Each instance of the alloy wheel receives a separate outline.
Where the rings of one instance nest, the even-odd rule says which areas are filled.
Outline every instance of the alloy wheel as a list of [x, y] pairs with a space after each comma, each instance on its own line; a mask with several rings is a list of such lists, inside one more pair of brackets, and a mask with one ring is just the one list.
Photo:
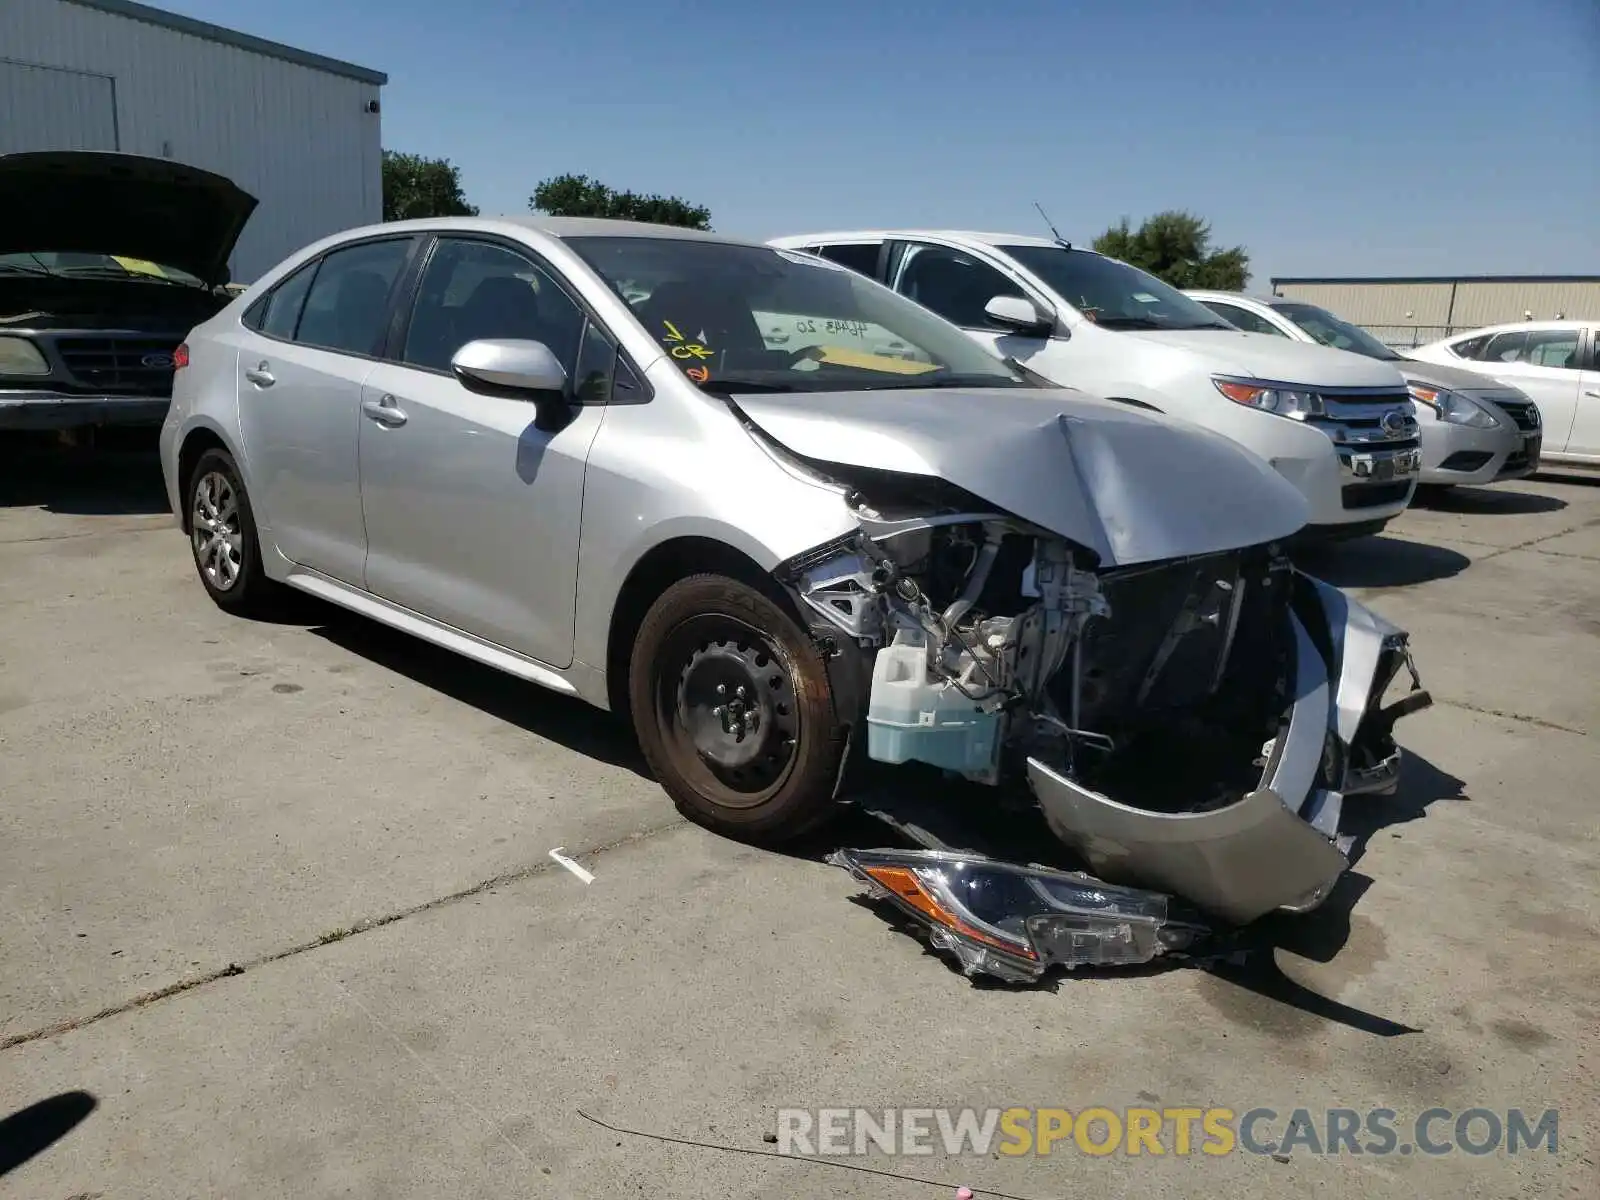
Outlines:
[[207, 582], [216, 590], [226, 592], [236, 585], [242, 572], [244, 559], [244, 536], [237, 492], [233, 483], [221, 471], [212, 470], [202, 476], [195, 485], [191, 515], [191, 537], [194, 556]]

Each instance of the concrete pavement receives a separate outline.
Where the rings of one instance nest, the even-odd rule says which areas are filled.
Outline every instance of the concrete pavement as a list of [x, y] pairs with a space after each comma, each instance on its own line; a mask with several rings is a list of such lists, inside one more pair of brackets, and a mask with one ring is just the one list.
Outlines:
[[[246, 624], [213, 609], [137, 457], [108, 479], [58, 463], [12, 471], [0, 488], [0, 1031], [0, 1116], [76, 1088], [97, 1101], [82, 1123], [0, 1180], [0, 1196], [872, 1196], [939, 1196], [939, 1187], [612, 1132], [583, 1119], [767, 1153], [777, 1107], [1193, 1105], [1395, 1108], [1406, 1121], [1429, 1107], [1562, 1110], [1558, 1155], [1091, 1157], [1063, 1145], [1047, 1156], [846, 1160], [1017, 1198], [1128, 1191], [1149, 1195], [1592, 1196], [1596, 1191], [1596, 1031], [1600, 1029], [1600, 833], [1592, 797], [1600, 761], [1600, 486], [1542, 480], [1471, 492], [1407, 515], [1384, 537], [1326, 552], [1316, 568], [1413, 632], [1419, 665], [1438, 705], [1400, 726], [1411, 758], [1401, 796], [1365, 805], [1365, 847], [1347, 887], [1276, 956], [1284, 977], [1345, 1008], [1286, 1003], [1283, 979], [1232, 980], [1188, 968], [1073, 979], [1037, 991], [974, 986], [861, 905], [847, 876], [810, 858], [755, 852], [683, 824], [605, 716], [315, 604], [282, 625]], [[559, 844], [597, 875], [587, 886], [546, 857]]]

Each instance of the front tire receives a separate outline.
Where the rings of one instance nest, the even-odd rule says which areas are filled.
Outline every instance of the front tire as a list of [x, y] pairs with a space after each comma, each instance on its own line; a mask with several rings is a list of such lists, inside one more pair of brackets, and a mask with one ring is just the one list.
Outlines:
[[214, 448], [203, 453], [190, 474], [185, 493], [191, 549], [197, 572], [210, 598], [223, 610], [242, 616], [268, 616], [282, 590], [264, 574], [253, 511], [235, 460], [226, 451]]
[[744, 841], [769, 844], [792, 840], [824, 822], [834, 812], [833, 792], [845, 746], [825, 665], [804, 629], [789, 613], [754, 587], [723, 575], [701, 574], [674, 583], [651, 605], [635, 638], [629, 670], [630, 705], [641, 747], [653, 774], [685, 817], [714, 831]]

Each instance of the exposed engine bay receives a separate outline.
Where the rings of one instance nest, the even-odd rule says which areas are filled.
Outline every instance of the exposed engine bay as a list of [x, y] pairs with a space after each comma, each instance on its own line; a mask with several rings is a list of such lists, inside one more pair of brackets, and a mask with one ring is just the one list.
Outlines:
[[[777, 573], [812, 620], [868, 758], [885, 763], [919, 762], [981, 784], [1017, 791], [1024, 782], [1051, 833], [1089, 874], [1042, 852], [1023, 865], [939, 838], [919, 838], [921, 851], [839, 851], [831, 858], [912, 919], [971, 973], [1030, 980], [1053, 966], [1128, 964], [1198, 949], [1211, 931], [1241, 927], [1273, 911], [1305, 912], [1320, 904], [1349, 864], [1338, 820], [1346, 796], [1394, 791], [1401, 757], [1391, 737], [1395, 719], [1430, 703], [1410, 662], [1406, 635], [1326, 585], [1297, 572], [1278, 543], [1103, 569], [1092, 552], [939, 481], [857, 470], [844, 474], [860, 532], [791, 560]], [[1383, 694], [1403, 667], [1411, 674], [1412, 693], [1383, 709]]]

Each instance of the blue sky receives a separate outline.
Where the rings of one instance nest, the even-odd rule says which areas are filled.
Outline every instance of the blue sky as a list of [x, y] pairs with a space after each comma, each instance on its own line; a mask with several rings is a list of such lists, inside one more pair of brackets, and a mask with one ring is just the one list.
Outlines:
[[385, 147], [449, 158], [460, 167], [469, 199], [487, 214], [524, 211], [534, 185], [554, 173], [588, 173], [616, 187], [680, 195], [711, 208], [716, 229], [751, 236], [856, 225], [935, 225], [1039, 232], [1037, 198], [1067, 238], [1087, 242], [1116, 219], [1181, 206], [1210, 219], [1219, 244], [1247, 246], [1257, 286], [1275, 274], [1600, 273], [1600, 1], [1586, 0], [1352, 0], [1344, 5], [1298, 0], [1021, 0], [992, 6], [943, 0], [612, 0], [605, 4], [520, 3], [516, 0], [155, 0], [165, 8], [388, 72], [382, 120]]

